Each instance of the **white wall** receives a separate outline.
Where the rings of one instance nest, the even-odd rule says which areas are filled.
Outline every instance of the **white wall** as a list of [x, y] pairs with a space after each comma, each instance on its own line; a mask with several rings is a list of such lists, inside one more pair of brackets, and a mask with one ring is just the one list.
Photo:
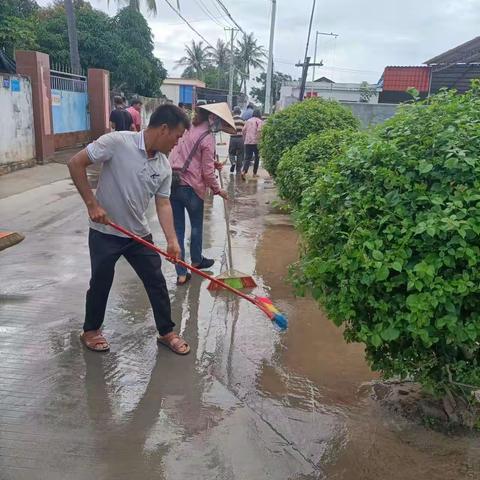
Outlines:
[[[332, 99], [343, 102], [351, 102], [353, 103], [360, 102], [361, 88], [361, 84], [345, 83], [313, 82], [307, 82], [305, 90], [306, 95], [310, 92], [316, 93], [316, 96], [327, 99]], [[279, 107], [281, 109], [297, 102], [300, 91], [300, 87], [298, 82], [289, 82], [281, 86], [280, 94]], [[377, 86], [372, 84], [370, 87], [376, 94], [371, 96], [368, 103], [374, 104], [378, 103], [378, 91]]]
[[[0, 130], [0, 173], [26, 166], [30, 163], [34, 163], [35, 154], [34, 122], [33, 117], [32, 94], [30, 81], [27, 77], [5, 74], [0, 74], [0, 110], [2, 114], [3, 121]], [[9, 80], [10, 84], [9, 88], [4, 88], [4, 79]], [[19, 91], [14, 91], [17, 84], [19, 87]]]
[[178, 104], [180, 100], [180, 85], [171, 84], [173, 85], [163, 83], [161, 87], [161, 90], [162, 94], [166, 96], [168, 100], [172, 101], [174, 105], [178, 105]]

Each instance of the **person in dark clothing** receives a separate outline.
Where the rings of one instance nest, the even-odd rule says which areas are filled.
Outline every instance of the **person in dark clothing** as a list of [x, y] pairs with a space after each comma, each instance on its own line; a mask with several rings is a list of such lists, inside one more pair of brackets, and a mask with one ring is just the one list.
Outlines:
[[230, 173], [235, 173], [240, 174], [241, 172], [243, 161], [244, 153], [243, 128], [245, 124], [244, 120], [241, 117], [241, 109], [237, 105], [233, 110], [236, 132], [236, 134], [230, 136], [229, 151], [229, 156], [231, 164]]
[[125, 108], [125, 103], [124, 99], [120, 96], [115, 96], [114, 101], [115, 109], [111, 112], [110, 117], [110, 124], [112, 129], [116, 131], [135, 131], [135, 126], [131, 115]]

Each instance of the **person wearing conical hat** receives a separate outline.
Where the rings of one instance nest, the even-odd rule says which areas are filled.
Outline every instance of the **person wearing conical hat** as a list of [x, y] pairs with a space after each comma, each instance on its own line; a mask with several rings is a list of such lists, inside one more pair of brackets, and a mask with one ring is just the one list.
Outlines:
[[[183, 259], [185, 259], [185, 212], [189, 216], [191, 227], [190, 252], [191, 262], [197, 269], [208, 269], [214, 264], [214, 260], [204, 257], [202, 252], [203, 244], [203, 225], [204, 199], [208, 191], [227, 199], [227, 193], [221, 189], [215, 174], [215, 141], [214, 132], [222, 130], [228, 133], [235, 133], [235, 124], [229, 108], [226, 103], [199, 105], [195, 111], [192, 126], [183, 136], [170, 154], [169, 159], [173, 172], [178, 174], [178, 182], [173, 182], [170, 199], [174, 218], [174, 224]], [[176, 265], [177, 277], [177, 285], [183, 285], [189, 281], [191, 276], [184, 267]]]

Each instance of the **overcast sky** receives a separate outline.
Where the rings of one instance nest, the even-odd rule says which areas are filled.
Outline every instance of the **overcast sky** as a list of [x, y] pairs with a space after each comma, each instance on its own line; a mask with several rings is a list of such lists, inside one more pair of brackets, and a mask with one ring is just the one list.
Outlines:
[[[331, 32], [338, 34], [338, 38], [319, 36], [317, 60], [323, 59], [325, 66], [317, 70], [316, 76], [326, 76], [337, 82], [358, 82], [365, 80], [376, 83], [386, 65], [417, 65], [446, 50], [480, 35], [480, 0], [318, 0], [312, 31]], [[300, 71], [294, 65], [304, 54], [312, 0], [277, 0], [277, 16], [274, 51], [275, 69], [298, 78]], [[155, 43], [155, 53], [164, 63], [170, 76], [180, 76], [183, 69], [175, 68], [175, 63], [183, 54], [184, 44], [198, 38], [168, 6], [164, 0], [157, 0], [158, 10], [157, 17], [144, 12], [154, 35]], [[179, 0], [182, 13], [206, 39], [215, 44], [217, 38], [229, 38], [223, 28], [230, 25], [228, 19], [220, 12], [216, 0]], [[260, 44], [268, 46], [271, 0], [223, 0], [233, 17], [245, 31], [254, 33]], [[91, 0], [91, 5], [113, 15], [122, 1], [110, 0], [110, 6], [106, 0]], [[313, 58], [315, 37], [312, 33], [309, 52]], [[48, 4], [50, 0], [36, 0], [42, 5]], [[170, 0], [173, 5], [177, 0]]]

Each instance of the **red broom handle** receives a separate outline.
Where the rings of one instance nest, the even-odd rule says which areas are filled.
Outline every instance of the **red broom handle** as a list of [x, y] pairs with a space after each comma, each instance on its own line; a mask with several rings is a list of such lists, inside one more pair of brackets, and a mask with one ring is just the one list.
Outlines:
[[180, 259], [174, 257], [156, 246], [113, 222], [109, 221], [110, 226], [148, 248], [160, 254], [173, 263], [180, 265], [188, 269], [198, 275], [209, 280], [214, 283], [247, 300], [255, 305], [270, 317], [270, 313], [266, 307], [265, 307], [253, 297], [250, 296], [228, 285], [224, 282], [212, 276], [211, 276]]

